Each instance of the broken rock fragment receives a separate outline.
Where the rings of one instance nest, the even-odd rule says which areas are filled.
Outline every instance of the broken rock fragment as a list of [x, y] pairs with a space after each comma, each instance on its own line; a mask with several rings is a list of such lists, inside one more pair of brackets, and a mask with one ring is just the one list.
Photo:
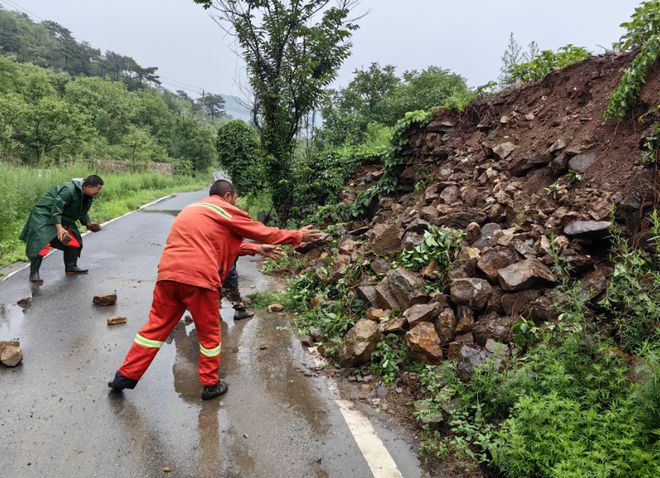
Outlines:
[[116, 291], [111, 293], [108, 293], [96, 295], [93, 298], [93, 304], [100, 306], [109, 306], [114, 305], [117, 301], [117, 295]]
[[19, 340], [13, 340], [11, 341], [0, 341], [0, 362], [6, 366], [10, 367], [14, 367], [20, 363], [23, 359], [23, 355], [21, 350]]
[[339, 361], [344, 366], [350, 366], [365, 363], [369, 361], [378, 341], [380, 340], [380, 333], [378, 324], [373, 321], [365, 319], [361, 319], [347, 333], [342, 343], [339, 355]]
[[536, 259], [527, 259], [508, 266], [498, 271], [498, 277], [500, 284], [505, 291], [519, 291], [531, 288], [538, 284], [554, 282], [554, 278], [550, 270], [543, 263]]
[[437, 363], [443, 358], [442, 349], [440, 345], [440, 340], [433, 324], [429, 322], [421, 322], [406, 333], [406, 344], [411, 356], [418, 361], [425, 363]]
[[127, 317], [123, 316], [114, 316], [108, 319], [107, 320], [107, 325], [111, 326], [114, 325], [124, 324], [127, 323]]
[[273, 303], [275, 304], [270, 304], [267, 309], [269, 313], [270, 312], [275, 312], [275, 313], [284, 311], [284, 307], [283, 305], [278, 303]]
[[493, 292], [492, 286], [485, 279], [471, 278], [460, 278], [452, 280], [450, 287], [450, 293], [452, 301], [459, 305], [465, 305], [477, 310], [481, 309], [485, 306]]

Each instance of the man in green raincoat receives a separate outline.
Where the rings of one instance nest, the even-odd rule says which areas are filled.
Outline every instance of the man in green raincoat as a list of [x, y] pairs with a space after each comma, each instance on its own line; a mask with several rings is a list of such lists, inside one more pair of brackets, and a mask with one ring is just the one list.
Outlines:
[[33, 208], [20, 237], [26, 244], [26, 254], [31, 262], [30, 275], [30, 281], [39, 284], [43, 282], [40, 278], [39, 271], [42, 260], [51, 246], [63, 251], [65, 270], [66, 275], [85, 274], [88, 270], [79, 268], [77, 263], [82, 247], [82, 238], [75, 221], [80, 221], [87, 229], [97, 233], [101, 229], [100, 225], [90, 221], [88, 213], [94, 198], [99, 194], [104, 184], [102, 179], [95, 175], [90, 175], [84, 180], [76, 179], [55, 187], [48, 191], [37, 203]]

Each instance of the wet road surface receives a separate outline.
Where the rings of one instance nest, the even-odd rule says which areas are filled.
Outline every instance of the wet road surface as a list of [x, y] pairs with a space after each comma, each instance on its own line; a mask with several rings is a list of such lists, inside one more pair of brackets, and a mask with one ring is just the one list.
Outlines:
[[[232, 309], [224, 302], [221, 377], [229, 383], [229, 392], [218, 400], [202, 402], [197, 369], [198, 345], [193, 324], [179, 323], [135, 390], [119, 395], [110, 392], [106, 384], [123, 359], [134, 336], [148, 315], [158, 260], [173, 218], [182, 207], [205, 196], [203, 192], [179, 194], [107, 225], [101, 233], [86, 236], [80, 265], [91, 268], [88, 276], [65, 277], [60, 251], [45, 258], [42, 268], [43, 286], [33, 286], [27, 281], [28, 271], [24, 269], [0, 284], [0, 341], [19, 337], [25, 358], [22, 364], [12, 369], [0, 366], [0, 474], [4, 477], [318, 477], [423, 476], [409, 442], [372, 416], [372, 424], [398, 468], [398, 472], [373, 470], [363, 456], [364, 445], [358, 446], [338, 406], [333, 384], [322, 377], [308, 377], [299, 370], [313, 365], [312, 358], [302, 349], [285, 317], [264, 313], [234, 324]], [[259, 273], [255, 259], [246, 256], [238, 262], [243, 294], [274, 287], [273, 280]], [[93, 295], [116, 289], [119, 298], [115, 307], [92, 306]], [[126, 325], [106, 326], [106, 319], [116, 314], [129, 317]], [[32, 296], [32, 303], [25, 311], [15, 304], [19, 299]]]

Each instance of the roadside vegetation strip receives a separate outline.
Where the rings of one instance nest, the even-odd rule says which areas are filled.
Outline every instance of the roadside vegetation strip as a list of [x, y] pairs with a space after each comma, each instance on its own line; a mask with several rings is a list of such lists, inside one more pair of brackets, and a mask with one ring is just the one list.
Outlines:
[[[56, 185], [67, 181], [74, 177], [84, 177], [90, 173], [88, 168], [80, 167], [71, 167], [52, 169], [38, 169], [12, 166], [0, 163], [0, 209], [4, 218], [0, 223], [0, 267], [24, 260], [24, 245], [18, 237], [32, 207], [47, 190]], [[101, 223], [119, 217], [128, 212], [139, 209], [142, 205], [178, 192], [193, 191], [206, 187], [209, 181], [205, 176], [198, 178], [187, 176], [171, 177], [156, 172], [123, 174], [102, 173], [105, 184], [103, 191], [90, 210], [90, 218]]]

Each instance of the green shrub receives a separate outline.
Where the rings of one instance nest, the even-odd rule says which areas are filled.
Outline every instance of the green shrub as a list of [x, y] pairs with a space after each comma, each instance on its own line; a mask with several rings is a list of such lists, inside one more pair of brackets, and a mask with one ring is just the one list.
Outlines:
[[543, 50], [535, 56], [529, 62], [518, 64], [509, 65], [509, 75], [512, 82], [521, 81], [525, 83], [539, 80], [545, 77], [552, 69], [559, 68], [563, 68], [572, 64], [577, 63], [587, 58], [591, 55], [589, 51], [583, 48], [570, 44], [560, 48], [557, 53], [550, 50]]
[[231, 120], [220, 126], [217, 132], [216, 145], [220, 165], [228, 174], [241, 195], [258, 193], [266, 187], [267, 182], [264, 157], [260, 150], [256, 130], [242, 120]]
[[403, 267], [417, 271], [434, 261], [438, 263], [440, 271], [444, 271], [457, 257], [460, 250], [461, 241], [463, 237], [462, 231], [456, 231], [431, 225], [423, 234], [423, 242], [409, 250], [403, 250], [401, 254], [401, 264]]
[[622, 51], [640, 49], [635, 57], [623, 74], [617, 86], [611, 94], [607, 107], [604, 113], [605, 119], [612, 119], [622, 120], [627, 112], [635, 103], [646, 76], [654, 66], [660, 54], [660, 0], [646, 0], [641, 3], [631, 17], [631, 21], [622, 23], [620, 26], [626, 30], [618, 42], [613, 45], [615, 49]]

